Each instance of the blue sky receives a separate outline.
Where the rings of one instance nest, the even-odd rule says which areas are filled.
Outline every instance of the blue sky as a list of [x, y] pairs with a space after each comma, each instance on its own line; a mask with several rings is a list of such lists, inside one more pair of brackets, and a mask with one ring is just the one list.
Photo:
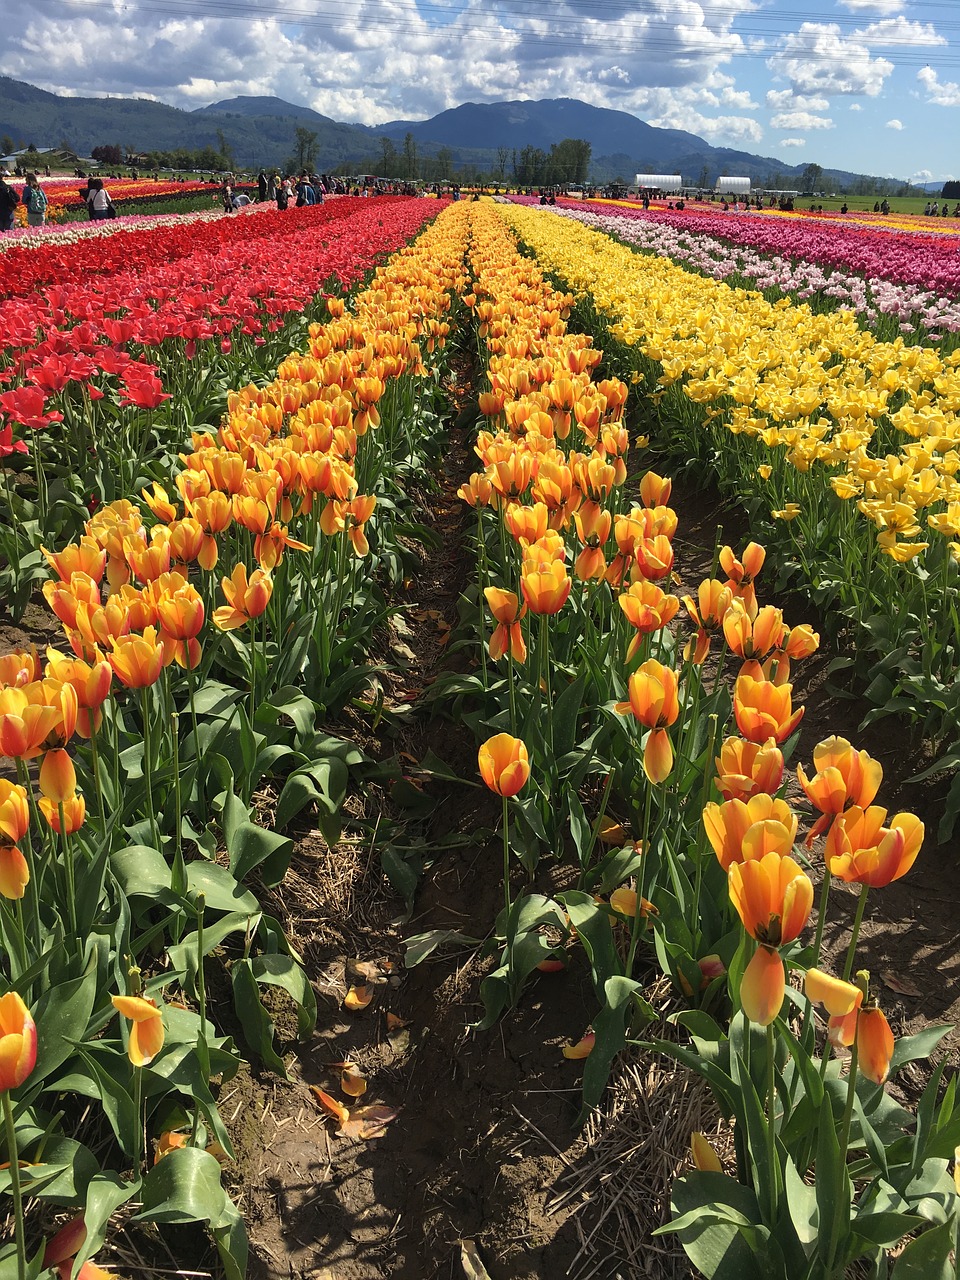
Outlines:
[[628, 111], [655, 125], [687, 129], [715, 144], [798, 162], [919, 180], [960, 177], [960, 3], [956, 0], [561, 0], [354, 0], [348, 7], [339, 0], [5, 0], [0, 71], [58, 93], [153, 97], [188, 109], [240, 94], [270, 94], [308, 105], [337, 119], [374, 124], [397, 118], [420, 119], [462, 102], [569, 97]]

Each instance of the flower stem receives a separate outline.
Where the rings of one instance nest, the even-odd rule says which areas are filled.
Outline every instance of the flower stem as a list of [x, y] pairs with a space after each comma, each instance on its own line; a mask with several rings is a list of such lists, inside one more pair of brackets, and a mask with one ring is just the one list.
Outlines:
[[859, 934], [869, 892], [869, 886], [864, 883], [861, 887], [861, 891], [853, 923], [851, 937], [847, 952], [844, 968], [842, 976], [844, 981], [849, 981], [853, 966]]
[[13, 1202], [14, 1228], [17, 1256], [17, 1272], [18, 1280], [26, 1280], [27, 1270], [26, 1246], [24, 1236], [23, 1204], [19, 1168], [19, 1157], [12, 1105], [9, 1090], [4, 1090], [2, 1096], [9, 1164], [11, 1194]]
[[[506, 918], [509, 914], [512, 906], [510, 888], [510, 855], [508, 798], [504, 795], [502, 799], [503, 862], [504, 896]], [[506, 929], [506, 919], [503, 927]]]

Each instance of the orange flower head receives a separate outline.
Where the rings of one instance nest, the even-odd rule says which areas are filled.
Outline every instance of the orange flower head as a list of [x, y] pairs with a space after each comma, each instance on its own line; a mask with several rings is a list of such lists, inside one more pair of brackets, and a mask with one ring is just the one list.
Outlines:
[[45, 796], [40, 797], [39, 806], [47, 823], [55, 833], [62, 834], [60, 819], [60, 804], [63, 808], [66, 834], [71, 835], [80, 830], [85, 819], [85, 802], [82, 794], [74, 793], [59, 802]]
[[809, 780], [802, 766], [797, 769], [798, 780], [811, 803], [824, 817], [817, 823], [808, 840], [808, 847], [819, 832], [826, 828], [831, 818], [851, 806], [865, 808], [871, 805], [879, 789], [883, 774], [882, 765], [865, 751], [856, 751], [846, 739], [833, 736], [820, 742], [814, 749], [813, 758], [814, 775]]
[[220, 630], [232, 630], [244, 625], [249, 621], [262, 615], [268, 606], [273, 591], [273, 582], [269, 575], [260, 569], [254, 570], [248, 579], [246, 566], [240, 562], [235, 567], [231, 577], [222, 579], [222, 590], [229, 604], [215, 609], [213, 621]]
[[100, 653], [96, 652], [92, 663], [81, 659], [64, 656], [54, 649], [47, 648], [46, 676], [63, 684], [71, 685], [77, 697], [78, 709], [78, 727], [85, 737], [84, 724], [89, 725], [89, 716], [84, 722], [83, 711], [98, 711], [109, 694], [112, 678], [112, 668]]
[[725, 740], [715, 761], [716, 767], [715, 785], [725, 801], [736, 799], [746, 801], [758, 793], [774, 794], [781, 786], [784, 770], [784, 757], [772, 737], [766, 743], [760, 744], [733, 737]]
[[312, 550], [310, 546], [292, 538], [286, 525], [280, 523], [276, 523], [255, 539], [254, 554], [261, 568], [268, 572], [272, 571], [282, 559], [286, 548], [304, 551]]
[[110, 998], [115, 1008], [132, 1023], [128, 1044], [128, 1056], [132, 1064], [137, 1067], [147, 1066], [161, 1050], [164, 1042], [164, 1030], [161, 1011], [153, 999], [139, 996], [123, 996], [115, 995]]
[[666, 594], [654, 583], [641, 579], [618, 597], [618, 602], [628, 620], [637, 632], [627, 651], [627, 663], [631, 661], [639, 650], [643, 636], [666, 626], [673, 620], [679, 610], [680, 602], [676, 596]]
[[703, 819], [709, 840], [725, 872], [733, 863], [759, 859], [772, 852], [784, 856], [792, 850], [797, 834], [798, 820], [785, 800], [773, 798], [765, 793], [758, 793], [746, 801], [733, 799], [720, 804], [708, 803], [703, 810]]
[[56, 804], [64, 801], [76, 791], [76, 771], [69, 755], [62, 747], [45, 752], [39, 772], [39, 784], [42, 794]]
[[854, 806], [835, 816], [826, 841], [824, 856], [829, 871], [848, 883], [857, 883], [874, 887], [883, 887], [905, 875], [911, 868], [918, 855], [924, 837], [924, 824], [912, 813], [898, 813], [885, 827], [886, 809], [879, 806], [860, 807]]
[[53, 553], [41, 546], [41, 550], [62, 583], [70, 583], [73, 573], [82, 573], [99, 585], [103, 578], [106, 566], [106, 552], [93, 537], [83, 536], [78, 543], [70, 544], [58, 553]]
[[601, 508], [595, 502], [583, 505], [575, 514], [574, 518], [578, 538], [585, 547], [599, 548], [604, 546], [610, 538], [613, 519], [611, 513]]
[[715, 1149], [703, 1133], [694, 1130], [691, 1134], [691, 1152], [693, 1161], [696, 1168], [701, 1171], [723, 1173], [723, 1167]]
[[730, 897], [748, 933], [765, 946], [775, 948], [795, 940], [806, 925], [813, 902], [813, 886], [809, 878], [792, 857], [771, 852], [758, 859], [731, 864], [728, 873], [728, 885]]
[[22, 899], [30, 879], [29, 865], [19, 848], [11, 844], [0, 843], [0, 895], [11, 901]]
[[36, 1063], [37, 1049], [37, 1028], [27, 1007], [17, 991], [11, 991], [0, 997], [0, 1092], [6, 1092], [18, 1087], [29, 1077]]
[[181, 641], [194, 639], [201, 631], [204, 621], [204, 605], [199, 592], [189, 582], [162, 593], [157, 599], [157, 614], [163, 632], [172, 639]]
[[643, 757], [642, 761], [645, 774], [650, 782], [657, 785], [666, 780], [673, 768], [674, 756], [671, 740], [666, 729], [654, 729], [648, 734], [644, 743]]
[[675, 723], [679, 715], [678, 678], [674, 670], [653, 659], [648, 659], [630, 677], [628, 683], [628, 702], [617, 703], [617, 710], [623, 714], [632, 713], [640, 723], [653, 730], [664, 729]]
[[72, 573], [68, 582], [56, 581], [48, 581], [43, 584], [43, 593], [49, 607], [66, 628], [75, 629], [78, 608], [82, 603], [91, 608], [98, 608], [101, 602], [100, 587], [88, 574], [80, 571]]
[[204, 545], [204, 531], [199, 522], [191, 516], [171, 523], [168, 527], [170, 532], [170, 551], [172, 560], [182, 565], [188, 565], [197, 560]]
[[169, 525], [177, 519], [178, 511], [176, 506], [170, 499], [166, 489], [157, 482], [153, 482], [152, 491], [149, 491], [145, 488], [141, 490], [142, 497], [154, 516], [163, 523]]
[[547, 563], [535, 564], [525, 559], [521, 577], [521, 590], [529, 608], [532, 613], [549, 615], [556, 614], [562, 608], [570, 594], [572, 583], [562, 560], [553, 560]]
[[147, 627], [142, 635], [129, 634], [113, 639], [107, 657], [116, 676], [127, 688], [142, 688], [154, 685], [159, 678], [164, 666], [164, 651], [154, 627]]
[[668, 505], [672, 490], [672, 480], [658, 475], [652, 471], [648, 471], [640, 482], [640, 495], [643, 506], [649, 508]]
[[751, 619], [740, 599], [734, 599], [724, 614], [722, 623], [724, 635], [731, 652], [743, 659], [761, 661], [773, 650], [778, 649], [785, 630], [780, 610], [772, 606], [765, 606], [759, 610], [755, 618]]
[[740, 991], [741, 1007], [749, 1021], [763, 1027], [770, 1025], [780, 1012], [785, 996], [785, 974], [782, 960], [776, 949], [761, 944], [744, 971]]
[[506, 502], [503, 508], [504, 520], [507, 528], [515, 540], [522, 545], [536, 542], [546, 534], [548, 528], [550, 512], [545, 503], [537, 501], [528, 506], [518, 502]]
[[832, 976], [816, 968], [812, 968], [806, 971], [804, 979], [804, 987], [807, 997], [814, 1003], [822, 1004], [831, 1017], [845, 1017], [859, 1008], [863, 998], [863, 993], [860, 987]]
[[868, 1006], [861, 1009], [857, 1022], [856, 1037], [858, 1056], [858, 1067], [863, 1074], [876, 1085], [882, 1085], [888, 1077], [895, 1046], [894, 1038], [886, 1018], [880, 1009], [874, 1006]]
[[780, 648], [785, 657], [792, 660], [800, 660], [810, 656], [819, 648], [820, 638], [819, 633], [815, 632], [809, 624], [801, 624], [791, 628], [787, 628], [780, 642]]
[[481, 745], [478, 755], [479, 770], [484, 783], [493, 791], [502, 796], [508, 797], [516, 795], [526, 783], [530, 774], [530, 769], [527, 749], [523, 741], [505, 732], [489, 738]]
[[18, 843], [24, 836], [29, 828], [30, 818], [28, 796], [24, 787], [4, 778], [0, 778], [0, 847]]
[[661, 533], [652, 538], [642, 538], [636, 548], [637, 567], [644, 578], [653, 581], [658, 581], [670, 576], [674, 562], [674, 549], [669, 539]]
[[527, 612], [526, 604], [521, 604], [516, 594], [496, 587], [487, 587], [483, 592], [497, 625], [490, 639], [489, 650], [491, 658], [496, 662], [508, 652], [516, 662], [525, 662], [527, 652], [520, 625], [520, 621]]
[[490, 505], [491, 501], [495, 494], [493, 486], [488, 477], [483, 473], [473, 473], [468, 482], [460, 486], [456, 495], [475, 508]]
[[261, 535], [273, 521], [276, 505], [276, 491], [273, 490], [273, 511], [271, 505], [258, 497], [241, 494], [235, 494], [232, 499], [234, 519], [255, 535]]
[[28, 651], [18, 651], [0, 656], [0, 687], [21, 687], [36, 680], [39, 675], [38, 651], [34, 648]]
[[44, 750], [48, 737], [56, 732], [62, 721], [62, 710], [44, 697], [42, 682], [33, 682], [20, 688], [0, 688], [0, 755], [25, 760], [34, 758]]
[[735, 717], [741, 734], [753, 743], [762, 744], [772, 737], [780, 745], [793, 733], [803, 716], [804, 708], [792, 709], [792, 686], [788, 684], [777, 685], [742, 673], [737, 679], [733, 696]]

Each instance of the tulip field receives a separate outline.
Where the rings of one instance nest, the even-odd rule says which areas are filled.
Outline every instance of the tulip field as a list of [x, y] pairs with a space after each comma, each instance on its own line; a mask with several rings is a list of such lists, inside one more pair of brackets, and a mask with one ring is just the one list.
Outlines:
[[957, 962], [950, 907], [939, 948], [892, 927], [953, 890], [951, 835], [960, 808], [958, 666], [960, 299], [956, 235], [851, 225], [840, 235], [782, 215], [733, 220], [595, 203], [339, 197], [318, 208], [127, 225], [87, 237], [53, 234], [0, 252], [0, 503], [0, 1083], [6, 1152], [0, 1174], [0, 1278], [121, 1275], [396, 1277], [689, 1276], [777, 1280], [954, 1275], [960, 1142], [952, 1029], [935, 1018], [954, 998], [925, 1000]]

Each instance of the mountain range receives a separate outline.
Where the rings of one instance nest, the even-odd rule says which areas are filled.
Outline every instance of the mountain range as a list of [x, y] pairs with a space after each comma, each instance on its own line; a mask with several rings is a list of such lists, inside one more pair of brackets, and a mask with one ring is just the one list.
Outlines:
[[[311, 109], [273, 97], [242, 96], [187, 111], [148, 99], [63, 97], [7, 77], [0, 77], [0, 132], [18, 145], [58, 146], [66, 142], [76, 154], [87, 155], [98, 145], [120, 144], [130, 152], [219, 149], [225, 139], [239, 166], [281, 166], [295, 150], [296, 128], [306, 128], [317, 135], [316, 168], [326, 172], [347, 164], [359, 172], [375, 172], [387, 139], [395, 145], [411, 134], [420, 156], [435, 156], [443, 148], [457, 171], [468, 165], [485, 172], [498, 169], [498, 152], [534, 147], [545, 150], [566, 138], [583, 139], [592, 145], [591, 178], [602, 183], [618, 176], [631, 182], [636, 172], [680, 173], [687, 183], [712, 185], [718, 176], [736, 174], [767, 183], [777, 174], [783, 186], [796, 186], [806, 166], [710, 144], [691, 132], [654, 127], [626, 112], [601, 108], [573, 99], [464, 104], [422, 121], [397, 120], [374, 128], [338, 122]], [[864, 175], [823, 167], [823, 185], [848, 186]]]

